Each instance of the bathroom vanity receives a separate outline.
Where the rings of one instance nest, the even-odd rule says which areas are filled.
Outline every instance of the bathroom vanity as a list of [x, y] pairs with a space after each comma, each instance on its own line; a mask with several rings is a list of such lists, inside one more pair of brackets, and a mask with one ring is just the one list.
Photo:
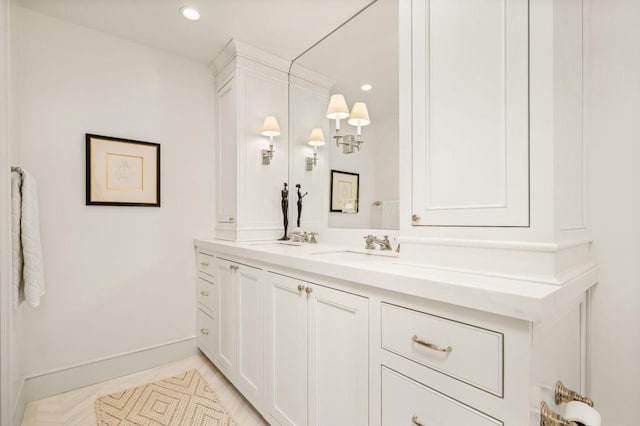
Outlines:
[[556, 380], [578, 385], [584, 373], [585, 293], [595, 280], [595, 269], [589, 270], [562, 287], [438, 270], [404, 264], [396, 255], [326, 244], [291, 245], [278, 242], [226, 242], [218, 240], [195, 240], [198, 274], [198, 346], [270, 423], [285, 425], [382, 425], [412, 424], [439, 425], [522, 425], [539, 423], [536, 407], [541, 399], [550, 398]]
[[[281, 425], [538, 425], [541, 401], [559, 411], [552, 397], [557, 379], [584, 394], [587, 388], [589, 290], [597, 281], [597, 268], [591, 262], [584, 173], [582, 7], [581, 0], [488, 0], [480, 3], [461, 0], [378, 0], [292, 64], [233, 40], [212, 64], [217, 88], [217, 210], [215, 239], [195, 240], [198, 275], [198, 346], [270, 423]], [[333, 141], [320, 149], [307, 145], [309, 131], [323, 128], [328, 136], [335, 132], [325, 113], [330, 97], [338, 90], [360, 96], [382, 97], [383, 90], [369, 95], [350, 92], [342, 71], [358, 68], [360, 78], [398, 59], [385, 86], [397, 87], [395, 112], [371, 107], [371, 126], [364, 129], [365, 143], [355, 152], [341, 152]], [[279, 195], [284, 181], [307, 191], [301, 229], [320, 233], [319, 244], [280, 242], [282, 214]], [[360, 219], [386, 200], [397, 207], [398, 227], [387, 232], [403, 246], [400, 253], [365, 250], [362, 238], [379, 231]], [[329, 211], [331, 168], [360, 175], [359, 213]], [[260, 159], [267, 142], [259, 133], [264, 116], [277, 116], [284, 131], [274, 141], [276, 152], [267, 166]], [[365, 47], [388, 27], [393, 22], [398, 51], [377, 57], [375, 49], [340, 49], [350, 43]], [[368, 185], [394, 187], [379, 199]], [[365, 164], [366, 156], [385, 159], [384, 163]], [[366, 28], [356, 26], [371, 17], [374, 23]], [[397, 159], [396, 178], [388, 165]], [[356, 55], [364, 52], [373, 55], [373, 61]], [[396, 145], [374, 151], [390, 140]], [[312, 153], [318, 161], [308, 168]]]

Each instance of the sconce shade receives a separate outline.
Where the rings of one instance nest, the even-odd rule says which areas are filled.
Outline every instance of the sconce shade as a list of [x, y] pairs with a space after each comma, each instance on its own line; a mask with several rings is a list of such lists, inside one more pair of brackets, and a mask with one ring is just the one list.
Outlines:
[[355, 126], [366, 126], [370, 124], [370, 120], [366, 104], [363, 102], [356, 102], [353, 106], [351, 113], [349, 116], [348, 121], [349, 124]]
[[325, 141], [323, 131], [321, 128], [314, 128], [312, 130], [308, 140], [308, 144], [313, 146], [315, 147], [319, 146], [323, 146], [325, 145]]
[[277, 120], [274, 116], [267, 116], [264, 120], [262, 131], [262, 135], [267, 136], [280, 136], [280, 129]]
[[349, 110], [345, 99], [342, 94], [336, 94], [331, 96], [329, 104], [327, 111], [326, 117], [330, 119], [343, 119], [349, 117]]

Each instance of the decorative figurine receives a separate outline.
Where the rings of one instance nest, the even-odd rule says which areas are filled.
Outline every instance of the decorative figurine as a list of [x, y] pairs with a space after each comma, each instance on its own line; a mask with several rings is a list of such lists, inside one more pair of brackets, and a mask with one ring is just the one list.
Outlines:
[[289, 192], [287, 188], [287, 184], [285, 181], [283, 190], [281, 192], [281, 203], [283, 214], [284, 233], [283, 237], [278, 240], [285, 241], [289, 240], [289, 237], [287, 236], [288, 220], [288, 196]]
[[300, 227], [301, 216], [302, 204], [302, 199], [309, 193], [307, 192], [303, 193], [305, 194], [301, 194], [301, 186], [300, 184], [296, 184], [298, 200], [297, 201], [297, 208], [298, 212], [297, 219], [297, 227]]

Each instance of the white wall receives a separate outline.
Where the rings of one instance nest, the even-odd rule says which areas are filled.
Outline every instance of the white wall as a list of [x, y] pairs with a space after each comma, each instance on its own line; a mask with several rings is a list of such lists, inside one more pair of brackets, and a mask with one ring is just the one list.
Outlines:
[[[10, 66], [9, 49], [9, 42], [10, 2], [6, 0], [0, 0], [0, 168], [4, 170], [0, 184], [0, 234], [5, 235], [10, 234], [10, 175], [9, 171], [10, 161], [10, 150], [8, 126], [9, 120], [9, 70]], [[10, 261], [10, 239], [3, 237], [0, 241], [0, 423], [10, 423], [13, 405], [13, 377], [12, 352], [10, 346], [12, 342], [10, 290]]]
[[588, 60], [587, 67], [587, 136], [590, 149], [588, 169], [591, 222], [593, 233], [593, 255], [600, 268], [600, 280], [592, 294], [591, 341], [592, 396], [603, 417], [603, 424], [619, 426], [638, 425], [637, 405], [640, 400], [640, 368], [638, 363], [640, 351], [640, 27], [640, 2], [633, 0], [590, 0], [586, 35]]
[[[21, 163], [38, 180], [42, 235], [47, 292], [38, 308], [27, 310], [25, 319], [26, 347], [25, 369], [29, 375], [156, 345], [193, 337], [195, 320], [192, 237], [211, 233], [213, 214], [213, 79], [205, 66], [102, 33], [23, 9], [20, 46], [20, 111]], [[85, 206], [85, 132], [161, 143], [162, 208]]]
[[[17, 1], [12, 1], [10, 17], [10, 48], [9, 57], [10, 61], [9, 78], [10, 83], [9, 92], [9, 144], [11, 165], [21, 165], [20, 157], [19, 136], [19, 93], [18, 89], [19, 83], [19, 73], [18, 46], [20, 34], [20, 15]], [[12, 310], [11, 356], [12, 386], [12, 392], [13, 396], [12, 407], [15, 416], [19, 416], [24, 402], [20, 400], [25, 380], [24, 359], [25, 353], [24, 324], [25, 306], [21, 305]]]

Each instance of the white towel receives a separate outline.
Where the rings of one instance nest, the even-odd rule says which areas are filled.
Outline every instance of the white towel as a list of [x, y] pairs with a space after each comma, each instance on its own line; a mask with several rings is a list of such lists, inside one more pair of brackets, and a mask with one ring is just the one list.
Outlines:
[[[14, 304], [20, 304], [22, 292], [25, 300], [34, 307], [38, 306], [40, 302], [40, 297], [44, 295], [44, 274], [39, 224], [39, 215], [37, 197], [37, 185], [35, 179], [26, 171], [22, 170], [20, 191], [20, 196], [15, 195], [17, 190], [12, 173], [12, 208], [14, 242], [14, 273], [17, 273], [17, 279], [14, 275], [14, 296], [18, 296], [14, 300]], [[20, 218], [18, 227], [16, 232], [16, 215]], [[22, 262], [22, 271], [18, 269]], [[17, 294], [15, 287], [18, 283]], [[15, 244], [21, 245], [18, 249]], [[18, 232], [19, 238], [15, 237]]]

